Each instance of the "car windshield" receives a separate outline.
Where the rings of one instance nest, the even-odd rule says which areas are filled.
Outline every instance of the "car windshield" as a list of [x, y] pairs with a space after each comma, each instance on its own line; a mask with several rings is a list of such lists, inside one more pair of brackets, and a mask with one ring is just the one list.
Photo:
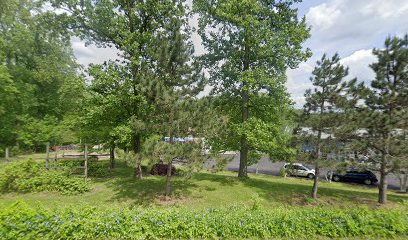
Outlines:
[[285, 167], [283, 168], [295, 169], [300, 170], [304, 170], [308, 171], [311, 169], [303, 165], [299, 164], [287, 164], [283, 166]]

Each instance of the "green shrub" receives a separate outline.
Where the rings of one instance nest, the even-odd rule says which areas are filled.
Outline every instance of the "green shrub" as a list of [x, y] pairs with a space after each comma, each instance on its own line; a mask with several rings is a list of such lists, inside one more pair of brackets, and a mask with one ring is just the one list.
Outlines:
[[54, 170], [47, 171], [42, 163], [35, 162], [31, 160], [15, 162], [4, 165], [0, 172], [0, 192], [40, 192], [44, 191], [53, 192], [58, 192], [64, 194], [77, 194], [89, 191], [89, 186], [83, 179], [71, 177], [69, 175], [66, 171]]
[[316, 236], [333, 238], [346, 237], [373, 237], [385, 238], [397, 236], [408, 237], [408, 216], [406, 210], [330, 209], [315, 208], [311, 209], [294, 208], [290, 209], [279, 208], [274, 210], [251, 209], [239, 207], [230, 207], [218, 209], [197, 209], [193, 210], [176, 208], [158, 209], [115, 209], [107, 208], [102, 210], [90, 207], [86, 208], [67, 208], [55, 211], [30, 208], [26, 204], [19, 202], [0, 211], [0, 239], [7, 239], [164, 239], [235, 239], [249, 238], [253, 239], [278, 238], [308, 238], [312, 239]]
[[[105, 177], [109, 175], [110, 173], [109, 171], [110, 163], [111, 162], [107, 161], [89, 160], [88, 163], [88, 176], [97, 177]], [[84, 166], [84, 161], [82, 160], [59, 160], [58, 165], [61, 167], [66, 167], [65, 170], [68, 171], [73, 174], [83, 174], [83, 169], [71, 169], [71, 167]]]
[[282, 168], [281, 168], [279, 172], [279, 176], [283, 177], [287, 177], [288, 175], [288, 171], [286, 169]]

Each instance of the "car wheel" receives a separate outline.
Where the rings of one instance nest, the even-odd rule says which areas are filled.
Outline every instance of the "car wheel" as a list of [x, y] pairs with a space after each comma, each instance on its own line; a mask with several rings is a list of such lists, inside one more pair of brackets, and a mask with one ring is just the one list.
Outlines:
[[373, 182], [369, 179], [365, 179], [364, 182], [364, 184], [369, 185], [373, 184], [371, 183]]
[[309, 179], [313, 179], [314, 178], [314, 174], [309, 173], [307, 176]]
[[338, 182], [340, 181], [340, 177], [338, 176], [334, 176], [332, 179], [333, 181]]

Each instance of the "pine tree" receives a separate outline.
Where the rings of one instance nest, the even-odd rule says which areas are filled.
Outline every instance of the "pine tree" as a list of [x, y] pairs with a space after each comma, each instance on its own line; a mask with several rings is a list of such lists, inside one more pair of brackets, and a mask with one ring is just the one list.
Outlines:
[[402, 121], [399, 127], [397, 127], [401, 129], [401, 135], [400, 144], [399, 148], [400, 148], [398, 156], [395, 163], [394, 174], [398, 177], [400, 185], [400, 191], [406, 194], [407, 190], [408, 180], [408, 114], [407, 107], [405, 106], [401, 117]]
[[314, 147], [310, 154], [306, 154], [309, 162], [313, 163], [315, 170], [314, 182], [311, 194], [312, 198], [317, 199], [318, 181], [321, 168], [330, 164], [334, 160], [332, 156], [336, 151], [338, 142], [335, 138], [334, 134], [339, 123], [337, 120], [340, 113], [337, 108], [342, 90], [342, 79], [348, 75], [348, 69], [341, 65], [339, 55], [335, 54], [333, 57], [329, 58], [324, 54], [313, 71], [310, 79], [315, 89], [308, 89], [305, 94], [306, 100], [304, 107], [304, 111], [301, 124], [301, 128], [298, 133], [301, 137], [303, 143]]
[[175, 162], [192, 167], [197, 164], [203, 165], [203, 157], [201, 153], [202, 148], [201, 141], [194, 138], [189, 141], [185, 141], [186, 137], [193, 134], [195, 123], [200, 116], [195, 113], [195, 98], [203, 89], [206, 82], [200, 65], [193, 57], [194, 49], [190, 37], [190, 31], [186, 19], [174, 17], [169, 23], [167, 30], [159, 39], [158, 57], [157, 80], [152, 88], [151, 92], [155, 94], [155, 118], [151, 126], [161, 135], [163, 140], [166, 135], [169, 139], [169, 142], [160, 141], [156, 143], [153, 149], [153, 154], [157, 156], [160, 160], [167, 164], [166, 188], [165, 195], [170, 197], [171, 191], [171, 181], [172, 167]]
[[352, 120], [357, 123], [355, 129], [351, 129], [349, 138], [353, 140], [352, 144], [354, 148], [368, 165], [367, 167], [380, 172], [380, 177], [378, 202], [382, 204], [386, 203], [387, 197], [386, 193], [387, 189], [387, 176], [395, 170], [397, 166], [406, 161], [406, 137], [404, 127], [406, 123], [406, 111], [408, 100], [408, 35], [401, 38], [395, 37], [388, 37], [385, 41], [385, 49], [374, 49], [373, 53], [377, 58], [377, 62], [370, 65], [377, 77], [371, 82], [371, 87], [365, 87], [362, 85], [353, 88], [353, 92], [354, 96], [358, 96], [359, 101], [354, 101], [351, 112]]

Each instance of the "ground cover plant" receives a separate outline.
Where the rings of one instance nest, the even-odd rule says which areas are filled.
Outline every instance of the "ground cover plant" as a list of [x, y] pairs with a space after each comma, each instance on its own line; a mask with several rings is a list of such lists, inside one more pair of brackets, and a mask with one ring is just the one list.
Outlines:
[[67, 171], [61, 170], [45, 170], [45, 165], [40, 162], [36, 162], [32, 160], [28, 160], [5, 164], [0, 170], [0, 189], [1, 193], [14, 192], [26, 193], [31, 192], [57, 192], [63, 194], [77, 194], [85, 192], [89, 190], [89, 185], [85, 182], [83, 178], [79, 178], [71, 177]]
[[[251, 175], [246, 181], [239, 181], [233, 172], [220, 172], [216, 174], [204, 172], [193, 174], [188, 181], [182, 176], [174, 176], [173, 183], [174, 191], [171, 198], [164, 198], [165, 176], [146, 176], [142, 181], [132, 181], [131, 173], [135, 169], [118, 160], [117, 166], [108, 176], [92, 177], [88, 180], [90, 191], [74, 195], [65, 195], [57, 193], [52, 188], [32, 191], [10, 191], [0, 194], [0, 239], [57, 238], [71, 239], [100, 238], [168, 239], [181, 238], [187, 239], [196, 238], [293, 238], [305, 236], [328, 237], [360, 237], [368, 235], [374, 237], [406, 237], [408, 224], [407, 209], [408, 198], [405, 194], [390, 193], [389, 204], [380, 207], [376, 203], [376, 188], [340, 183], [321, 182], [321, 196], [317, 201], [308, 197], [312, 181], [299, 178], [286, 178], [263, 175]], [[44, 162], [24, 161], [5, 165], [3, 169], [11, 170], [9, 175], [27, 179], [38, 177], [32, 172], [52, 174], [43, 169]]]
[[93, 238], [116, 239], [120, 238], [133, 239], [173, 239], [177, 238], [189, 239], [196, 238], [200, 239], [207, 238], [213, 239], [224, 238], [258, 238], [287, 237], [291, 238], [308, 236], [341, 237], [364, 236], [392, 237], [399, 236], [408, 236], [408, 218], [407, 209], [381, 210], [372, 211], [366, 208], [357, 208], [345, 210], [319, 208], [309, 209], [295, 207], [291, 209], [281, 208], [270, 210], [255, 207], [249, 208], [235, 206], [222, 208], [191, 209], [175, 208], [161, 209], [153, 208], [147, 209], [135, 208], [130, 210], [125, 208], [118, 209], [112, 208], [98, 209], [93, 207], [81, 208], [70, 208], [54, 211], [37, 208], [33, 208], [22, 202], [18, 202], [0, 212], [0, 239], [30, 239], [34, 238], [65, 239], [86, 239]]

